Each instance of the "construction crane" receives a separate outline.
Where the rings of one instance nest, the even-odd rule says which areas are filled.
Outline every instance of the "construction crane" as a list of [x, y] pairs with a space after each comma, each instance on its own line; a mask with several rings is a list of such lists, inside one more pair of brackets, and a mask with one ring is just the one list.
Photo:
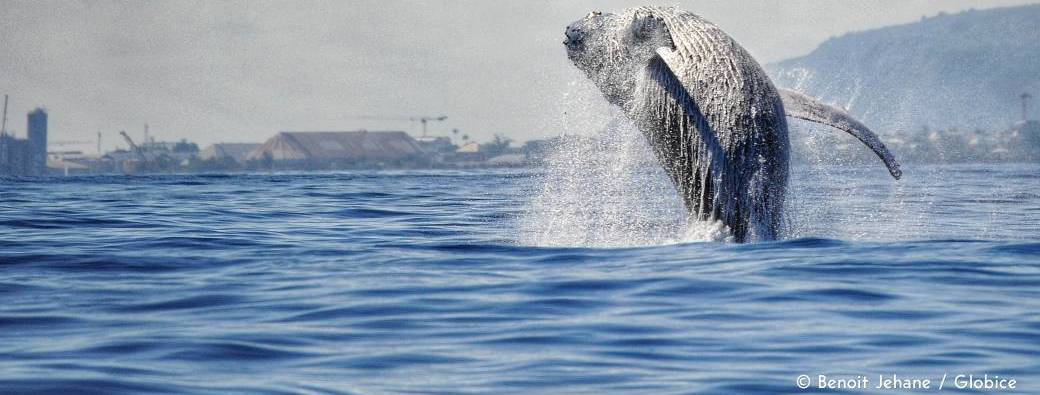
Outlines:
[[424, 140], [427, 136], [427, 123], [430, 121], [445, 121], [447, 118], [447, 116], [432, 117], [428, 116], [423, 116], [419, 117], [413, 117], [410, 119], [414, 122], [416, 121], [421, 122], [423, 130], [422, 137]]
[[141, 148], [136, 145], [125, 131], [120, 131], [120, 134], [124, 139], [131, 149], [142, 163], [146, 163], [148, 160]]
[[353, 116], [346, 119], [359, 120], [392, 121], [403, 121], [418, 122], [422, 124], [422, 138], [427, 138], [427, 131], [428, 123], [432, 121], [437, 122], [444, 121], [449, 117], [445, 116], [419, 116], [405, 117], [383, 116]]

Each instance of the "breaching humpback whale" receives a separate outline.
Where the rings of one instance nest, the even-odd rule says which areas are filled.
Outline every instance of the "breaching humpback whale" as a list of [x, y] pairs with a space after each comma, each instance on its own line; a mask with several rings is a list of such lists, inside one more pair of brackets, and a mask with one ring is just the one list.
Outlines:
[[588, 76], [611, 104], [619, 106], [642, 132], [682, 198], [688, 213], [698, 219], [724, 222], [738, 242], [776, 239], [780, 230], [789, 163], [788, 117], [817, 122], [848, 132], [864, 143], [878, 155], [896, 180], [901, 176], [900, 165], [872, 131], [844, 111], [799, 93], [775, 88], [762, 67], [736, 41], [715, 25], [692, 13], [664, 7], [636, 7], [614, 14], [594, 12], [568, 26], [565, 32], [568, 57]]

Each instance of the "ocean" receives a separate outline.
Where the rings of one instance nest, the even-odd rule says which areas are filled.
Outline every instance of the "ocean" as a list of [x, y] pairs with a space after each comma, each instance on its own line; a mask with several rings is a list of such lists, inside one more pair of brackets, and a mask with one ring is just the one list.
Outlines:
[[[872, 166], [793, 167], [784, 240], [733, 244], [712, 224], [686, 222], [673, 191], [653, 169], [626, 179], [613, 171], [591, 176], [582, 165], [553, 170], [385, 171], [211, 175], [84, 176], [0, 180], [0, 394], [351, 394], [626, 393], [653, 394], [909, 393], [875, 386], [894, 375], [900, 385], [931, 383], [926, 392], [956, 392], [1040, 394], [1040, 165], [905, 165], [905, 178], [896, 182], [876, 163]], [[1014, 390], [958, 386], [1010, 381], [1015, 380]]]

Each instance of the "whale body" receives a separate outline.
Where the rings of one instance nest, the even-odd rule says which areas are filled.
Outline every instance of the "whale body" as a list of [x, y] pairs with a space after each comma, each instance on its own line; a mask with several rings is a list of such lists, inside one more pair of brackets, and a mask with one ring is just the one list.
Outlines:
[[565, 43], [569, 59], [598, 87], [608, 102], [619, 107], [639, 128], [674, 184], [691, 218], [725, 223], [737, 242], [777, 239], [781, 230], [789, 167], [788, 117], [825, 124], [852, 134], [878, 155], [896, 180], [901, 176], [899, 164], [871, 130], [844, 111], [797, 92], [777, 89], [757, 61], [731, 37], [715, 25], [692, 13], [668, 7], [637, 7], [614, 13], [593, 12], [565, 29]]

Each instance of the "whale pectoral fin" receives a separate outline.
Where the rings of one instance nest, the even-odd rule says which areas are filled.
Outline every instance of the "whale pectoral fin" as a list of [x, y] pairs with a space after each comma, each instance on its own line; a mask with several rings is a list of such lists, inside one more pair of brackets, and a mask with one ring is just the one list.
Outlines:
[[657, 50], [657, 55], [651, 58], [645, 70], [645, 79], [633, 119], [639, 124], [660, 162], [675, 184], [688, 211], [703, 220], [720, 221], [727, 225], [737, 241], [745, 241], [748, 236], [748, 218], [750, 211], [746, 190], [741, 188], [743, 173], [727, 154], [717, 135], [677, 72], [683, 70], [681, 60], [674, 51], [666, 47], [662, 47]]
[[686, 116], [689, 123], [698, 135], [699, 139], [704, 145], [703, 150], [710, 154], [711, 167], [716, 171], [729, 168], [725, 151], [701, 110], [682, 82], [677, 76], [676, 70], [679, 70], [679, 62], [675, 51], [664, 46], [656, 50], [657, 56], [652, 57], [646, 70], [648, 78], [655, 83], [675, 101], [675, 105], [679, 107]]
[[791, 90], [778, 89], [786, 111], [786, 115], [790, 117], [823, 124], [842, 130], [854, 136], [868, 147], [883, 161], [891, 175], [896, 179], [900, 178], [902, 174], [899, 163], [881, 141], [870, 129], [843, 110], [823, 103], [813, 98]]

